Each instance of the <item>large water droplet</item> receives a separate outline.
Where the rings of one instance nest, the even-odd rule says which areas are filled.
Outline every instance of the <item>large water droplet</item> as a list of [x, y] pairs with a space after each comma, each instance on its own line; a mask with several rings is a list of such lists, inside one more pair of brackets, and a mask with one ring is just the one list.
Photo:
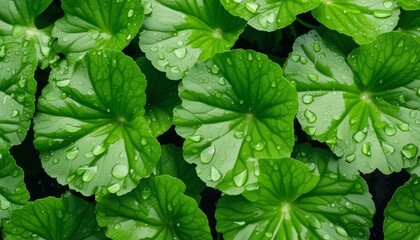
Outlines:
[[106, 150], [106, 148], [101, 144], [102, 145], [97, 145], [93, 148], [92, 153], [96, 156], [97, 156], [105, 152]]
[[178, 48], [180, 49], [176, 49], [174, 52], [174, 53], [176, 56], [177, 57], [181, 59], [185, 57], [187, 52], [186, 48]]
[[107, 189], [110, 193], [114, 193], [118, 192], [121, 188], [121, 186], [117, 183], [116, 183], [112, 185], [107, 187]]
[[415, 157], [417, 155], [418, 151], [418, 147], [415, 145], [411, 143], [406, 145], [402, 148], [402, 151], [401, 151], [403, 155], [406, 159], [410, 159]]
[[210, 176], [212, 181], [217, 181], [221, 179], [222, 175], [219, 170], [212, 166], [210, 170]]
[[129, 169], [127, 165], [125, 164], [118, 164], [114, 166], [112, 170], [112, 175], [117, 178], [123, 178], [127, 176], [129, 171]]
[[68, 160], [72, 160], [76, 158], [79, 152], [79, 147], [77, 146], [73, 146], [73, 147], [67, 150], [66, 153], [66, 157]]
[[371, 156], [371, 147], [369, 143], [364, 143], [362, 147], [362, 153], [367, 156]]
[[200, 161], [205, 164], [210, 163], [214, 156], [215, 152], [215, 147], [214, 145], [210, 145], [210, 146], [203, 150], [200, 154]]
[[365, 132], [361, 131], [356, 132], [353, 136], [353, 139], [358, 143], [362, 142], [366, 137], [367, 136]]
[[318, 81], [319, 77], [318, 75], [309, 73], [307, 75], [308, 79], [315, 82]]
[[236, 186], [240, 187], [244, 185], [247, 179], [248, 175], [248, 174], [247, 170], [245, 170], [240, 173], [234, 176], [233, 179]]
[[66, 79], [58, 81], [57, 80], [56, 85], [59, 87], [65, 87], [69, 85], [70, 83], [70, 79]]
[[303, 103], [308, 104], [312, 103], [314, 99], [312, 95], [308, 94], [306, 94], [302, 96], [302, 99]]
[[395, 126], [390, 124], [389, 124], [385, 126], [384, 129], [385, 133], [389, 136], [392, 136], [396, 134], [396, 130], [397, 131]]
[[391, 16], [392, 15], [392, 11], [388, 10], [375, 10], [373, 13], [374, 16], [378, 18], [387, 18]]
[[93, 167], [88, 167], [84, 168], [85, 171], [82, 177], [82, 180], [85, 182], [89, 182], [94, 178], [97, 173], [97, 166], [91, 166]]
[[312, 112], [310, 110], [306, 109], [304, 113], [305, 118], [309, 121], [307, 122], [314, 123], [317, 119], [316, 115]]

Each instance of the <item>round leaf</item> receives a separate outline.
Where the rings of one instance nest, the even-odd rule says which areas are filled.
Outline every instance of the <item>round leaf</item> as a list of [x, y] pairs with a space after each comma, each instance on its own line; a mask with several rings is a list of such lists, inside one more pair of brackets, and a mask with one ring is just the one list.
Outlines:
[[104, 49], [121, 50], [128, 45], [131, 40], [136, 36], [141, 26], [144, 15], [144, 10], [141, 1], [102, 0], [62, 0], [62, 8], [65, 13], [64, 17], [56, 21], [52, 34], [57, 40], [57, 49], [67, 55], [72, 54], [83, 53], [92, 49]]
[[14, 210], [24, 205], [28, 202], [29, 198], [29, 194], [26, 188], [24, 181], [24, 173], [22, 169], [17, 166], [13, 158], [7, 150], [3, 148], [0, 151], [0, 211], [0, 226], [3, 226], [3, 220], [8, 219], [13, 211]]
[[239, 35], [244, 30], [245, 22], [241, 19], [230, 15], [223, 7], [218, 0], [182, 0], [178, 1], [152, 0], [152, 11], [150, 15], [146, 15], [140, 36], [140, 47], [147, 57], [158, 70], [165, 72], [168, 78], [173, 80], [183, 78], [187, 72], [197, 60], [205, 60], [217, 53], [227, 51], [233, 46]]
[[411, 179], [396, 191], [387, 206], [384, 212], [385, 217], [384, 226], [384, 233], [385, 239], [391, 240], [395, 239], [404, 240], [420, 239], [420, 178], [416, 175], [412, 175]]
[[369, 228], [372, 224], [371, 220], [374, 212], [374, 204], [368, 191], [367, 185], [361, 177], [346, 170], [352, 168], [345, 162], [338, 163], [329, 152], [304, 146], [297, 156], [302, 162], [290, 158], [276, 159], [260, 159], [260, 166], [261, 172], [258, 179], [260, 185], [258, 189], [252, 192], [246, 192], [245, 196], [223, 196], [216, 207], [217, 230], [223, 233], [225, 239], [261, 239], [265, 238], [272, 239], [369, 239]]
[[319, 5], [321, 1], [319, 0], [263, 0], [259, 1], [247, 0], [222, 0], [221, 2], [224, 6], [232, 15], [239, 16], [247, 20], [249, 25], [256, 29], [263, 31], [272, 31], [283, 28], [291, 24], [295, 20], [297, 15], [311, 10]]
[[0, 148], [9, 148], [22, 142], [25, 137], [31, 123], [31, 119], [35, 110], [34, 98], [35, 100], [36, 83], [34, 77], [34, 73], [37, 65], [36, 52], [33, 45], [26, 41], [22, 43], [12, 43], [0, 44], [0, 68], [1, 72], [0, 79], [0, 102], [1, 106], [0, 111]]
[[47, 239], [51, 240], [72, 239], [90, 239], [94, 240], [105, 239], [104, 234], [98, 226], [95, 220], [95, 212], [94, 205], [89, 203], [69, 194], [64, 194], [59, 198], [49, 197], [38, 200], [25, 206], [21, 209], [15, 210], [12, 214], [10, 222], [6, 223], [3, 232], [6, 240], [23, 239]]
[[65, 66], [54, 70], [50, 82], [44, 89], [38, 101], [38, 107], [39, 111], [34, 121], [35, 138], [34, 143], [36, 147], [41, 153], [42, 166], [50, 176], [56, 177], [59, 183], [66, 184], [85, 195], [110, 193], [124, 194], [135, 188], [141, 178], [150, 175], [160, 156], [160, 147], [155, 137], [153, 137], [147, 122], [143, 116], [144, 112], [146, 80], [134, 61], [121, 53], [105, 50], [95, 50], [87, 53], [83, 60], [69, 69]]
[[323, 3], [312, 11], [313, 16], [321, 23], [329, 28], [350, 36], [359, 44], [363, 44], [371, 42], [379, 35], [386, 32], [392, 31], [398, 22], [398, 17], [400, 13], [399, 7], [396, 0], [372, 0], [368, 1], [348, 0], [336, 0], [332, 1], [323, 1]]
[[151, 63], [144, 56], [136, 60], [136, 62], [146, 77], [147, 82], [146, 93], [147, 100], [145, 108], [145, 116], [153, 133], [154, 136], [159, 136], [168, 130], [173, 124], [173, 109], [180, 104], [180, 99], [178, 96], [178, 82], [168, 80], [165, 76], [165, 74], [155, 69]]
[[285, 75], [291, 80], [296, 82], [300, 105], [297, 117], [304, 130], [315, 139], [327, 143], [336, 155], [351, 163], [359, 170], [365, 173], [378, 169], [386, 174], [398, 170], [415, 165], [419, 156], [418, 145], [420, 141], [420, 115], [417, 111], [420, 107], [420, 94], [418, 90], [420, 62], [416, 60], [420, 50], [418, 42], [412, 37], [408, 35], [394, 32], [381, 35], [375, 42], [362, 46], [351, 53], [346, 62], [346, 56], [334, 43], [322, 38], [317, 32], [313, 31], [295, 40], [293, 50], [284, 67]]
[[211, 237], [207, 219], [203, 212], [199, 209], [197, 203], [191, 198], [184, 195], [185, 185], [179, 179], [166, 175], [162, 175], [142, 180], [137, 188], [131, 192], [123, 196], [108, 195], [98, 199], [97, 210], [97, 218], [99, 225], [107, 227], [106, 235], [115, 240], [127, 240], [150, 239], [162, 240], [171, 239], [212, 239]]
[[174, 110], [174, 121], [177, 133], [185, 139], [184, 146], [184, 156], [187, 162], [197, 164], [197, 172], [199, 176], [208, 186], [216, 188], [230, 194], [239, 194], [246, 188], [251, 189], [256, 187], [256, 177], [259, 171], [257, 159], [265, 157], [282, 157], [289, 156], [294, 143], [293, 126], [293, 121], [297, 108], [296, 91], [282, 75], [282, 69], [276, 64], [268, 60], [267, 56], [253, 51], [235, 50], [229, 52], [217, 54], [211, 59], [196, 64], [182, 81], [179, 90], [179, 94], [183, 104]]

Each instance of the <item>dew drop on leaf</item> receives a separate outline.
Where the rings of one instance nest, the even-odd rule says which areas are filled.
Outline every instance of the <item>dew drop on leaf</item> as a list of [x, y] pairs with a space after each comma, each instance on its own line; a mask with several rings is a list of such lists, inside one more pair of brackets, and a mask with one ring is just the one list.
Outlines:
[[402, 152], [403, 156], [407, 159], [410, 159], [416, 156], [418, 152], [418, 150], [417, 146], [411, 143], [406, 145], [402, 148]]
[[316, 168], [316, 164], [314, 163], [306, 163], [304, 164], [308, 167], [309, 171], [314, 171]]
[[56, 82], [56, 85], [59, 87], [65, 87], [69, 85], [70, 83], [70, 79], [64, 79], [66, 80], [61, 80]]
[[225, 81], [224, 77], [221, 77], [218, 79], [218, 83], [222, 86], [226, 85], [226, 81]]
[[339, 226], [336, 226], [336, 232], [340, 235], [344, 237], [348, 237], [348, 234], [345, 229]]
[[191, 136], [189, 139], [194, 142], [198, 142], [197, 143], [203, 140], [203, 136], [201, 135], [193, 135], [195, 136]]
[[384, 7], [387, 8], [391, 8], [393, 5], [393, 3], [389, 1], [385, 1], [383, 4]]
[[210, 70], [211, 70], [212, 73], [216, 75], [220, 72], [220, 70], [218, 66], [217, 65], [213, 65]]
[[215, 147], [214, 145], [210, 145], [210, 146], [204, 149], [200, 154], [200, 161], [205, 164], [210, 163], [214, 156], [215, 152]]
[[252, 13], [256, 13], [259, 7], [259, 4], [258, 3], [248, 2], [245, 5], [246, 9]]
[[363, 131], [359, 131], [357, 132], [353, 135], [353, 139], [358, 143], [359, 143], [365, 139], [366, 137], [366, 133], [362, 132]]
[[66, 151], [66, 157], [68, 160], [72, 160], [76, 158], [77, 157], [79, 152], [79, 147], [77, 146], [75, 146], [71, 148]]
[[371, 156], [371, 148], [369, 143], [364, 143], [362, 147], [362, 153], [367, 156]]
[[389, 157], [390, 156], [395, 152], [395, 148], [392, 146], [384, 142], [381, 142], [381, 144], [383, 151], [385, 155], [385, 156]]
[[306, 94], [302, 96], [302, 99], [303, 103], [308, 104], [312, 103], [314, 99], [312, 95], [308, 94]]
[[246, 170], [242, 171], [242, 172], [238, 174], [233, 177], [234, 182], [237, 187], [240, 187], [244, 185], [247, 179], [248, 175], [248, 174], [247, 170]]
[[127, 176], [129, 171], [129, 169], [127, 165], [125, 164], [118, 164], [114, 166], [112, 170], [112, 175], [117, 178], [123, 178]]
[[217, 181], [221, 179], [222, 175], [219, 170], [212, 166], [210, 170], [210, 176], [212, 181]]
[[257, 150], [255, 151], [260, 151], [264, 149], [265, 145], [265, 141], [264, 140], [260, 140], [254, 145], [253, 149]]
[[127, 14], [127, 17], [130, 18], [134, 16], [134, 10], [132, 9], [130, 9]]
[[118, 192], [121, 188], [121, 186], [117, 183], [116, 183], [112, 185], [107, 187], [107, 189], [110, 193], [114, 193]]
[[93, 148], [92, 153], [96, 156], [97, 156], [105, 152], [106, 150], [106, 148], [101, 144], [102, 145], [97, 145]]
[[309, 135], [312, 136], [315, 134], [316, 130], [317, 127], [313, 126], [310, 126], [309, 128], [308, 126], [306, 130]]
[[93, 167], [89, 167], [85, 168], [85, 171], [82, 177], [82, 180], [85, 182], [89, 182], [94, 178], [97, 173], [97, 166], [91, 166]]
[[405, 123], [401, 124], [399, 124], [397, 125], [400, 130], [405, 131], [409, 131], [409, 125]]
[[306, 109], [304, 113], [305, 118], [309, 121], [307, 122], [314, 123], [317, 119], [316, 115], [312, 112], [310, 110]]
[[5, 210], [9, 208], [10, 206], [10, 202], [1, 195], [0, 196], [0, 208], [3, 210]]
[[391, 125], [386, 125], [384, 129], [385, 133], [389, 136], [392, 136], [396, 134], [396, 130], [395, 126]]
[[174, 51], [175, 56], [181, 59], [185, 57], [187, 52], [186, 48], [179, 48]]
[[317, 52], [319, 52], [321, 49], [320, 44], [317, 42], [315, 42], [312, 46], [314, 51]]
[[346, 161], [349, 162], [353, 162], [354, 161], [356, 156], [354, 155], [356, 154], [349, 154], [348, 156], [347, 154]]
[[142, 199], [145, 200], [146, 200], [150, 197], [152, 192], [151, 192], [150, 188], [147, 187], [143, 189], [140, 194]]
[[244, 138], [244, 132], [239, 130], [234, 132], [234, 137], [238, 139], [240, 139]]
[[388, 10], [375, 10], [373, 13], [373, 15], [377, 18], [387, 18], [391, 16], [392, 15], [392, 11]]
[[309, 73], [307, 75], [308, 79], [314, 82], [318, 81], [319, 78], [318, 75]]

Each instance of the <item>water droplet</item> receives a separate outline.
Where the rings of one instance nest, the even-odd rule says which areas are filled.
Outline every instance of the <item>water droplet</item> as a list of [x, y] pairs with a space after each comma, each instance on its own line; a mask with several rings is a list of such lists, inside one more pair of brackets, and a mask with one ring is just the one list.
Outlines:
[[317, 128], [314, 126], [308, 126], [306, 130], [309, 135], [312, 136], [315, 134]]
[[73, 146], [73, 147], [67, 150], [66, 153], [66, 157], [68, 160], [72, 160], [76, 158], [79, 152], [79, 147], [77, 146]]
[[245, 5], [246, 9], [252, 13], [256, 13], [259, 7], [259, 4], [257, 3], [253, 3], [247, 2]]
[[307, 62], [307, 58], [302, 56], [300, 57], [300, 61], [302, 64], [306, 64]]
[[302, 96], [302, 99], [303, 103], [308, 104], [312, 103], [314, 99], [312, 95], [306, 94]]
[[131, 18], [131, 16], [132, 18], [134, 14], [134, 10], [132, 9], [131, 8], [128, 12], [127, 17]]
[[306, 163], [304, 164], [308, 167], [309, 171], [314, 171], [316, 168], [316, 164], [314, 163]]
[[56, 82], [56, 85], [59, 87], [65, 87], [69, 85], [70, 83], [70, 79], [64, 79], [66, 80], [61, 80]]
[[11, 111], [11, 112], [10, 116], [13, 117], [17, 117], [19, 113], [18, 110], [14, 109]]
[[418, 149], [416, 145], [410, 143], [410, 144], [405, 145], [402, 149], [402, 151], [401, 151], [403, 155], [406, 159], [410, 159], [415, 157], [417, 155], [418, 151]]
[[374, 16], [378, 18], [387, 18], [391, 16], [392, 15], [392, 11], [388, 10], [375, 10], [373, 13]]
[[384, 129], [385, 133], [389, 136], [392, 136], [396, 134], [396, 130], [397, 131], [395, 126], [393, 125], [387, 124], [389, 125], [386, 125]]
[[114, 229], [118, 230], [119, 228], [120, 230], [121, 226], [120, 224], [116, 224], [114, 227]]
[[199, 134], [200, 135], [195, 135], [190, 137], [189, 139], [194, 142], [199, 142], [203, 140], [203, 136]]
[[257, 150], [255, 151], [260, 151], [264, 149], [265, 145], [265, 141], [264, 140], [260, 140], [254, 145], [253, 149]]
[[416, 118], [417, 116], [417, 111], [416, 110], [412, 110], [411, 112], [410, 110], [409, 116], [412, 118]]
[[0, 49], [0, 58], [4, 58], [6, 55], [6, 51], [5, 46], [1, 46]]
[[97, 173], [97, 166], [93, 166], [91, 167], [85, 167], [84, 169], [85, 171], [82, 177], [82, 180], [85, 182], [89, 182], [94, 178]]
[[317, 42], [315, 42], [312, 46], [314, 51], [317, 52], [319, 52], [321, 49], [320, 44]]
[[105, 152], [106, 150], [106, 148], [101, 144], [102, 145], [97, 145], [93, 148], [92, 153], [96, 156], [97, 156]]
[[147, 139], [143, 137], [142, 136], [140, 143], [142, 144], [140, 145], [146, 146], [147, 144]]
[[386, 8], [390, 8], [394, 5], [392, 4], [394, 3], [387, 1], [383, 3], [383, 6]]
[[212, 166], [210, 170], [210, 174], [212, 182], [213, 181], [217, 181], [221, 179], [222, 175], [219, 170]]
[[226, 81], [225, 81], [224, 77], [221, 77], [218, 79], [218, 83], [222, 86], [226, 85]]
[[346, 157], [346, 161], [349, 162], [353, 162], [354, 161], [356, 156], [354, 155], [356, 154], [350, 154]]
[[176, 49], [174, 52], [175, 56], [181, 59], [185, 57], [187, 52], [186, 48], [178, 48], [180, 49]]
[[273, 236], [274, 235], [270, 232], [266, 232], [265, 235], [267, 238], [272, 238]]
[[150, 188], [147, 187], [143, 189], [140, 194], [142, 199], [145, 200], [146, 200], [150, 197], [152, 193], [150, 189]]
[[66, 124], [62, 127], [66, 132], [73, 133], [79, 131], [81, 129], [80, 125], [76, 124]]
[[76, 175], [74, 174], [70, 176], [66, 179], [67, 184], [68, 183], [69, 183], [73, 181], [75, 179]]
[[237, 3], [240, 3], [244, 0], [232, 0]]
[[110, 193], [114, 193], [118, 192], [121, 188], [121, 186], [117, 183], [116, 183], [112, 185], [107, 187], [107, 189]]
[[159, 49], [155, 46], [154, 46], [150, 48], [150, 51], [155, 52], [159, 51], [157, 50]]
[[234, 182], [237, 187], [240, 187], [244, 185], [247, 179], [248, 175], [248, 174], [247, 170], [246, 170], [242, 171], [242, 172], [238, 174], [233, 177]]
[[118, 164], [114, 166], [112, 170], [112, 175], [117, 178], [123, 178], [127, 176], [129, 171], [129, 169], [127, 165], [125, 164]]
[[304, 113], [305, 118], [309, 121], [307, 122], [314, 123], [317, 119], [316, 115], [312, 112], [310, 110], [306, 109]]
[[168, 203], [167, 206], [167, 210], [169, 211], [173, 211], [173, 207], [172, 204]]
[[210, 163], [213, 157], [214, 157], [215, 151], [215, 147], [214, 145], [210, 145], [210, 146], [203, 150], [200, 154], [200, 161], [205, 164]]
[[10, 202], [1, 195], [0, 196], [0, 208], [3, 210], [5, 210], [9, 208], [10, 206]]
[[238, 131], [240, 130], [234, 132], [234, 137], [238, 139], [242, 139], [244, 136], [244, 132], [242, 131]]
[[275, 87], [277, 86], [276, 82], [272, 82], [270, 86], [274, 88]]
[[169, 63], [169, 61], [164, 59], [160, 59], [158, 60], [157, 61], [158, 65], [162, 67], [164, 67], [168, 65]]
[[367, 135], [363, 131], [359, 131], [357, 132], [353, 135], [353, 139], [358, 143], [359, 143], [365, 139]]
[[369, 143], [364, 143], [362, 147], [362, 153], [367, 156], [371, 156], [371, 147]]
[[213, 74], [217, 75], [220, 71], [219, 67], [217, 65], [213, 65], [210, 70]]
[[292, 54], [291, 57], [292, 61], [297, 62], [300, 60], [300, 56], [295, 54]]
[[401, 124], [397, 124], [398, 128], [403, 131], [409, 131], [409, 125], [405, 123]]
[[405, 41], [401, 40], [399, 41], [397, 46], [399, 47], [403, 47], [404, 43], [404, 42]]
[[307, 75], [308, 79], [315, 82], [318, 81], [319, 77], [318, 75], [309, 73]]

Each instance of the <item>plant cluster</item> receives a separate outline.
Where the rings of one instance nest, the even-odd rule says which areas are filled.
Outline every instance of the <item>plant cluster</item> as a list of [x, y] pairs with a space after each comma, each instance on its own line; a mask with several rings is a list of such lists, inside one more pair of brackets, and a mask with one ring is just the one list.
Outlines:
[[[394, 193], [384, 212], [383, 233], [386, 239], [420, 239], [420, 113], [420, 4], [418, 0], [275, 0], [56, 0], [2, 0], [0, 4], [0, 223], [3, 239], [211, 239], [215, 237], [226, 239], [368, 239], [376, 210], [369, 188], [363, 176], [374, 171], [388, 174], [405, 171], [411, 178]], [[46, 173], [67, 189], [58, 197], [31, 198], [24, 181], [24, 171], [15, 161], [14, 154], [26, 137], [39, 153], [40, 161], [27, 154], [23, 156], [41, 164]], [[222, 193], [215, 210], [215, 223], [200, 209], [204, 189]], [[24, 168], [26, 175], [32, 167]]]

